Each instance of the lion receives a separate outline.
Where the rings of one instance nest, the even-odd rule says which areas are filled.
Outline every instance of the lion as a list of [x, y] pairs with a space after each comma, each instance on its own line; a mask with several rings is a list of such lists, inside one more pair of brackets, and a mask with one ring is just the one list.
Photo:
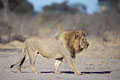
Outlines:
[[86, 38], [85, 32], [80, 30], [74, 30], [70, 31], [65, 31], [56, 36], [57, 37], [52, 38], [48, 38], [34, 37], [27, 39], [24, 41], [24, 46], [22, 52], [23, 56], [21, 60], [20, 61], [16, 63], [11, 65], [10, 67], [11, 69], [14, 65], [19, 64], [18, 67], [18, 72], [21, 72], [21, 68], [23, 65], [23, 63], [29, 59], [30, 61], [30, 66], [33, 72], [37, 74], [39, 73], [36, 69], [34, 65], [35, 65], [35, 62], [37, 54], [40, 54], [42, 57], [47, 58], [54, 58], [56, 60], [55, 63], [54, 73], [59, 74], [57, 73], [61, 73], [58, 70], [58, 69], [60, 65], [63, 60], [64, 59], [65, 59], [74, 72], [75, 75], [81, 74], [75, 65], [73, 61], [73, 60], [75, 57], [77, 53], [79, 53], [89, 46], [89, 44]]

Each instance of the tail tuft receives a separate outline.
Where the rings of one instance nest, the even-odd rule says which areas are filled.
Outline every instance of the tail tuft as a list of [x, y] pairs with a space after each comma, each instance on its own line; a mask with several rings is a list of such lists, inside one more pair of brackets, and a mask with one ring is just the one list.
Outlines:
[[13, 68], [14, 65], [11, 65], [10, 68]]

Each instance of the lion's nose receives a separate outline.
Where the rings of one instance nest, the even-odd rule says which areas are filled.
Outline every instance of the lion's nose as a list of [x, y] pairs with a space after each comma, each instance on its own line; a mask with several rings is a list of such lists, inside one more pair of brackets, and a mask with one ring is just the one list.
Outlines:
[[89, 44], [86, 45], [89, 46]]
[[88, 48], [89, 44], [89, 42], [87, 45]]

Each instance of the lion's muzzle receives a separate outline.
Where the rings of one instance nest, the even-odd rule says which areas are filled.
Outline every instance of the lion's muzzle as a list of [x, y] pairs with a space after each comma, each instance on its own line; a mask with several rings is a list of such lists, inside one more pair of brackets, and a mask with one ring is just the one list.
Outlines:
[[86, 48], [88, 48], [89, 44], [90, 43], [87, 43]]

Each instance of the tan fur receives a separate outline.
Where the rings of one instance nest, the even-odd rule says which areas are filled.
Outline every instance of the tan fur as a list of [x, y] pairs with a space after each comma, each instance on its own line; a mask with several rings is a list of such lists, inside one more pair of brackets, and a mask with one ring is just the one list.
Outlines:
[[[54, 38], [47, 38], [33, 37], [29, 39], [27, 39], [24, 43], [24, 47], [22, 52], [23, 56], [23, 57], [19, 63], [18, 61], [19, 65], [18, 68], [18, 72], [21, 72], [21, 68], [25, 60], [26, 62], [29, 58], [30, 60], [30, 67], [32, 68], [33, 72], [38, 73], [34, 66], [35, 64], [36, 55], [39, 54], [43, 57], [46, 58], [52, 58], [56, 59], [55, 66], [55, 71], [53, 72], [58, 73], [59, 73], [58, 70], [59, 66], [63, 59], [64, 57], [65, 59], [76, 75], [80, 74], [74, 63], [72, 58], [75, 58], [75, 55], [83, 50], [83, 49], [88, 47], [89, 43], [88, 43], [84, 32], [79, 30], [75, 30], [73, 31], [65, 31], [60, 34]], [[16, 66], [16, 63], [12, 65], [11, 64], [11, 69], [15, 64]]]

